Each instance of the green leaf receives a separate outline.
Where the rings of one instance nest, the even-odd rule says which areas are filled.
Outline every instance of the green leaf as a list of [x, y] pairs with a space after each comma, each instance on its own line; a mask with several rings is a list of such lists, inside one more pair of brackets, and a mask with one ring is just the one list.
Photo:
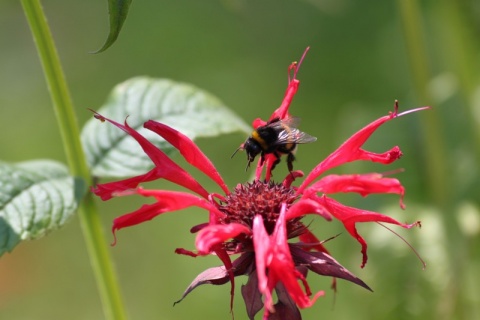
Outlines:
[[[38, 160], [14, 164], [0, 162], [0, 256], [6, 252], [10, 252], [20, 241], [36, 239], [57, 228], [61, 227], [76, 210], [79, 199], [83, 196], [85, 183], [79, 182], [74, 183], [75, 179], [69, 175], [66, 167], [62, 164], [47, 160]], [[80, 190], [74, 190], [77, 185]]]
[[[167, 154], [172, 154], [176, 150], [162, 138], [156, 134], [143, 128], [143, 123], [150, 119], [166, 124], [178, 130], [192, 139], [200, 137], [212, 137], [237, 131], [250, 132], [249, 126], [244, 123], [240, 118], [224, 106], [222, 102], [212, 95], [189, 84], [178, 83], [171, 80], [142, 77], [136, 77], [116, 86], [104, 106], [97, 110], [101, 115], [122, 123], [128, 115], [128, 124], [139, 132]], [[98, 177], [124, 177], [142, 174], [152, 168], [152, 164], [137, 142], [123, 131], [112, 125], [93, 118], [83, 128], [81, 136], [88, 162], [94, 175]]]
[[125, 21], [126, 20], [130, 5], [133, 0], [108, 0], [108, 1], [110, 28], [109, 34], [105, 43], [99, 50], [93, 53], [99, 53], [104, 51], [110, 47], [116, 40]]

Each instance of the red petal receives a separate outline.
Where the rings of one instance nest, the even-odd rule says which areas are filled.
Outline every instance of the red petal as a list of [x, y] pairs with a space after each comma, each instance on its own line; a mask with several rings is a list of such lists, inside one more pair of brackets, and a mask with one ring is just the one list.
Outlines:
[[215, 206], [204, 199], [187, 193], [170, 191], [156, 190], [146, 190], [140, 188], [126, 192], [119, 195], [136, 194], [144, 196], [154, 196], [158, 202], [151, 204], [144, 205], [139, 209], [133, 212], [126, 214], [115, 219], [113, 225], [112, 230], [115, 234], [116, 230], [131, 226], [150, 220], [156, 216], [164, 213], [183, 209], [191, 206], [195, 206], [203, 208], [215, 213], [218, 215], [223, 216], [224, 214], [215, 207]]
[[304, 195], [310, 191], [319, 192], [328, 194], [342, 192], [356, 192], [363, 196], [366, 196], [373, 193], [392, 193], [400, 195], [400, 204], [402, 208], [404, 208], [403, 201], [405, 190], [397, 178], [385, 178], [382, 174], [374, 173], [367, 174], [339, 175], [329, 175], [324, 177], [320, 180], [304, 191]]
[[175, 248], [175, 253], [178, 254], [190, 256], [195, 258], [199, 255], [198, 254], [192, 251], [184, 249], [185, 248], [177, 248], [176, 250]]
[[364, 239], [357, 232], [355, 224], [359, 222], [383, 222], [397, 225], [408, 229], [414, 226], [418, 225], [418, 223], [409, 224], [405, 224], [385, 215], [379, 213], [346, 206], [332, 199], [325, 196], [317, 199], [319, 199], [332, 215], [343, 223], [347, 231], [361, 244], [362, 248], [361, 252], [363, 256], [361, 268], [363, 268], [366, 263], [368, 258], [367, 253], [367, 245]]
[[299, 80], [295, 79], [293, 79], [293, 80], [289, 82], [284, 98], [279, 108], [278, 108], [274, 111], [269, 119], [269, 121], [270, 121], [277, 118], [281, 119], [285, 119], [290, 117], [288, 110], [293, 98], [298, 90], [299, 84], [300, 84]]
[[222, 243], [243, 233], [247, 235], [251, 235], [251, 229], [246, 226], [242, 224], [236, 223], [232, 223], [224, 225], [219, 224], [215, 225], [210, 225], [202, 229], [198, 234], [196, 238], [196, 247], [200, 254], [204, 254], [205, 255], [211, 253], [215, 245]]
[[252, 126], [255, 130], [256, 129], [261, 126], [263, 126], [267, 124], [268, 123], [260, 118], [256, 118], [254, 121], [253, 119]]
[[149, 120], [144, 125], [144, 127], [158, 134], [171, 144], [173, 146], [178, 149], [186, 161], [204, 173], [219, 185], [226, 194], [228, 194], [229, 190], [222, 178], [212, 163], [191, 139], [178, 131], [164, 124]]
[[136, 188], [140, 183], [145, 182], [152, 181], [157, 179], [156, 167], [145, 174], [130, 178], [118, 181], [111, 182], [109, 183], [99, 184], [92, 188], [92, 192], [99, 197], [104, 201], [111, 199], [113, 196], [113, 194], [123, 190], [132, 189]]
[[[288, 110], [291, 103], [298, 89], [300, 82], [296, 78], [297, 73], [306, 55], [309, 50], [309, 47], [307, 47], [298, 63], [296, 62], [292, 63], [288, 68], [289, 76], [289, 83], [282, 103], [279, 108], [275, 110], [269, 119], [269, 121], [277, 118], [282, 119], [289, 118], [290, 116]], [[293, 76], [290, 80], [290, 73], [293, 69]]]
[[[182, 186], [206, 198], [208, 197], [208, 192], [188, 173], [174, 162], [164, 153], [135, 130], [128, 126], [126, 120], [124, 126], [114, 121], [104, 117], [97, 113], [94, 113], [96, 117], [102, 120], [110, 122], [130, 135], [138, 142], [144, 151], [150, 158], [156, 166], [156, 168], [145, 175], [138, 176], [138, 177], [121, 181], [114, 185], [119, 188], [113, 191], [122, 191], [136, 186], [131, 185], [135, 181], [137, 184], [146, 181], [162, 178]], [[143, 178], [148, 178], [145, 180], [140, 180]]]
[[284, 187], [289, 188], [290, 188], [292, 183], [293, 183], [296, 178], [299, 178], [304, 176], [304, 174], [303, 172], [299, 170], [295, 170], [295, 171], [290, 172], [285, 178], [282, 183]]
[[329, 254], [329, 252], [317, 237], [307, 228], [305, 228], [305, 231], [299, 236], [299, 240], [307, 244], [316, 244], [313, 246], [309, 246], [304, 248], [305, 250], [308, 249], [314, 249], [320, 252], [323, 252]]
[[331, 222], [332, 218], [330, 214], [326, 208], [318, 202], [311, 199], [306, 198], [302, 198], [291, 206], [288, 210], [286, 214], [286, 220], [292, 219], [308, 214], [317, 214], [321, 216], [327, 220]]
[[[273, 234], [269, 237], [264, 226], [262, 217], [258, 215], [254, 218], [253, 227], [253, 236], [257, 273], [259, 286], [259, 290], [265, 297], [265, 313], [274, 312], [273, 307], [272, 291], [280, 280], [288, 292], [297, 305], [302, 308], [311, 306], [319, 296], [323, 295], [322, 291], [318, 292], [311, 300], [308, 296], [310, 294], [307, 282], [302, 274], [296, 270], [287, 241], [286, 226], [286, 207], [284, 203], [280, 212]], [[298, 282], [298, 279], [302, 281], [306, 291], [304, 292]], [[268, 276], [266, 271], [268, 268]]]
[[311, 171], [297, 191], [301, 194], [305, 188], [319, 176], [326, 171], [330, 169], [348, 162], [359, 160], [368, 160], [385, 164], [391, 163], [401, 156], [400, 148], [396, 147], [382, 154], [373, 153], [361, 149], [361, 147], [366, 141], [381, 125], [398, 116], [395, 110], [395, 112], [389, 115], [382, 117], [371, 123], [353, 135], [331, 154]]

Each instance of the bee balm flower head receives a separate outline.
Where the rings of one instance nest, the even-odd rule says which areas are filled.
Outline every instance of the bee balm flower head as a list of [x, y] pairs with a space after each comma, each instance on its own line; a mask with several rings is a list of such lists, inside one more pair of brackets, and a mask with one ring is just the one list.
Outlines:
[[[271, 172], [279, 157], [268, 153], [257, 165], [256, 178], [253, 182], [242, 183], [230, 190], [212, 163], [188, 137], [168, 126], [151, 120], [145, 123], [144, 127], [160, 135], [181, 153], [188, 163], [201, 171], [218, 185], [223, 194], [209, 192], [186, 171], [125, 122], [121, 124], [95, 113], [98, 119], [109, 122], [130, 135], [137, 141], [154, 164], [154, 168], [145, 174], [124, 180], [97, 185], [92, 191], [105, 201], [115, 196], [137, 195], [154, 198], [155, 202], [141, 207], [114, 220], [112, 229], [114, 233], [120, 229], [142, 223], [164, 213], [183, 209], [194, 206], [205, 209], [207, 216], [204, 224], [191, 227], [191, 232], [197, 233], [195, 244], [196, 250], [177, 249], [176, 253], [192, 256], [217, 255], [223, 264], [208, 269], [199, 274], [186, 289], [181, 300], [197, 287], [204, 284], [231, 284], [231, 296], [230, 305], [233, 310], [233, 298], [237, 276], [245, 275], [249, 278], [241, 290], [250, 320], [263, 308], [263, 319], [301, 319], [299, 308], [311, 307], [316, 299], [325, 294], [322, 290], [312, 292], [306, 279], [308, 271], [324, 276], [344, 279], [371, 290], [366, 284], [338, 263], [328, 252], [324, 246], [302, 221], [303, 216], [313, 214], [326, 221], [337, 219], [341, 221], [350, 235], [360, 243], [362, 255], [362, 268], [367, 261], [367, 243], [356, 229], [356, 222], [384, 222], [410, 228], [419, 223], [405, 224], [383, 214], [347, 206], [333, 199], [332, 195], [339, 192], [354, 192], [366, 196], [372, 193], [393, 193], [399, 195], [401, 207], [404, 189], [399, 180], [376, 173], [341, 175], [323, 175], [328, 170], [348, 162], [366, 160], [384, 164], [392, 163], [402, 155], [400, 149], [395, 147], [383, 153], [375, 153], [362, 149], [364, 144], [375, 130], [387, 122], [414, 110], [398, 114], [398, 104], [393, 112], [372, 122], [346, 140], [342, 145], [314, 168], [298, 186], [293, 186], [294, 181], [304, 176], [301, 171], [291, 171], [284, 180], [277, 182], [271, 181]], [[290, 117], [289, 105], [298, 88], [299, 82], [296, 78], [299, 64], [292, 64], [290, 68], [293, 72], [283, 103], [272, 115], [270, 119], [286, 119]], [[158, 179], [165, 179], [184, 187], [187, 191], [146, 190], [140, 187], [141, 183]], [[254, 121], [254, 127], [265, 125], [266, 121], [258, 119]], [[272, 295], [275, 290], [277, 297], [275, 302]], [[266, 178], [261, 178], [264, 169]]]

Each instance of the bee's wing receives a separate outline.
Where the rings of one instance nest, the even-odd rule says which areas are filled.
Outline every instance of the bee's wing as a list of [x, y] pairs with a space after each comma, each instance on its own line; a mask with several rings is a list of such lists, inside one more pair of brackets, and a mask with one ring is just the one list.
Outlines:
[[283, 123], [282, 124], [287, 126], [291, 128], [298, 128], [299, 124], [300, 126], [301, 118], [297, 117], [290, 117], [279, 121], [279, 123]]
[[300, 144], [309, 143], [313, 142], [317, 140], [317, 138], [310, 135], [304, 132], [303, 132], [296, 128], [290, 127], [289, 130], [283, 130], [279, 133], [276, 143], [275, 141], [275, 145], [283, 145], [291, 143], [295, 143]]
[[297, 129], [293, 129], [291, 133], [294, 137], [295, 143], [300, 144], [315, 142], [317, 139], [317, 138], [308, 134], [304, 132], [302, 132]]

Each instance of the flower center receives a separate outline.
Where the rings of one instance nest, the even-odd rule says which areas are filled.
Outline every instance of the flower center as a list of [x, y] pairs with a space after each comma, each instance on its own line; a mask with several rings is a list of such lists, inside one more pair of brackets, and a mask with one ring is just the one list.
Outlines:
[[[251, 183], [240, 184], [234, 189], [232, 193], [225, 198], [225, 201], [221, 201], [219, 209], [228, 215], [221, 222], [226, 224], [233, 223], [240, 223], [252, 228], [253, 220], [256, 215], [262, 215], [265, 228], [268, 234], [272, 234], [279, 216], [281, 205], [284, 202], [287, 206], [287, 210], [295, 201], [298, 197], [294, 189], [274, 182], [255, 181]], [[304, 225], [299, 222], [300, 218], [287, 221], [287, 232], [289, 238], [294, 237], [299, 235], [299, 230], [304, 229]]]

